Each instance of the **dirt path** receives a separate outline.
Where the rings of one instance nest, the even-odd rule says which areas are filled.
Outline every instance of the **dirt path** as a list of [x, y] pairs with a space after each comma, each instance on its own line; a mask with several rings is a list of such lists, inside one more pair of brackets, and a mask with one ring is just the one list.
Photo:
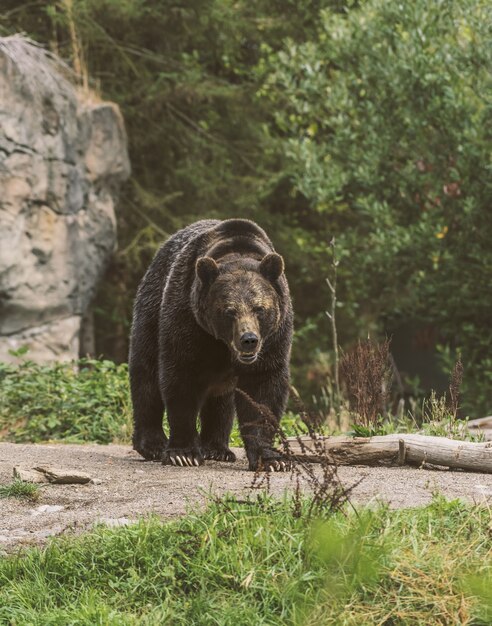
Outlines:
[[[73, 530], [84, 530], [99, 520], [113, 526], [123, 524], [140, 516], [152, 513], [168, 518], [183, 514], [188, 506], [202, 505], [207, 493], [220, 494], [228, 492], [245, 497], [250, 490], [253, 475], [247, 471], [243, 451], [236, 449], [239, 459], [235, 464], [211, 462], [200, 468], [176, 468], [145, 462], [127, 446], [71, 445], [30, 445], [0, 443], [0, 484], [10, 484], [14, 465], [34, 466], [44, 464], [83, 471], [98, 480], [99, 484], [73, 485], [41, 485], [41, 499], [35, 504], [11, 498], [0, 500], [0, 551], [9, 551], [21, 544], [43, 542], [47, 537]], [[408, 507], [422, 505], [428, 502], [436, 490], [449, 498], [461, 497], [473, 502], [492, 502], [492, 475], [472, 473], [402, 468], [339, 467], [339, 476], [345, 486], [349, 486], [364, 478], [353, 491], [352, 502], [367, 503], [378, 499], [386, 501], [393, 507]], [[289, 475], [275, 474], [271, 476], [271, 491], [277, 495], [293, 487]]]

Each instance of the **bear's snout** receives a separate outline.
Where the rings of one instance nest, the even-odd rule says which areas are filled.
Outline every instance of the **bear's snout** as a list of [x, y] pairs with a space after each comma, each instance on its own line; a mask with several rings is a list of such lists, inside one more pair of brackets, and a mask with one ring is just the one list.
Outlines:
[[256, 361], [262, 346], [262, 341], [260, 329], [258, 321], [255, 316], [246, 311], [234, 321], [233, 328], [233, 336], [231, 346], [236, 357], [241, 363], [250, 364]]
[[247, 353], [255, 351], [258, 345], [259, 339], [255, 333], [251, 332], [246, 332], [241, 335], [240, 340], [240, 345], [242, 350]]

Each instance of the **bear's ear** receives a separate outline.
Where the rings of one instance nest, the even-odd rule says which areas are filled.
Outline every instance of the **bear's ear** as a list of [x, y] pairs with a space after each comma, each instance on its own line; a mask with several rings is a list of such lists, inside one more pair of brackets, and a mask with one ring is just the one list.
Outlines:
[[275, 253], [272, 253], [265, 256], [262, 260], [260, 264], [259, 269], [260, 273], [266, 278], [271, 281], [275, 281], [280, 277], [284, 270], [284, 263], [283, 258], [279, 255]]
[[219, 273], [219, 268], [217, 264], [213, 258], [209, 257], [202, 257], [197, 260], [196, 265], [196, 274], [200, 280], [204, 285], [210, 285], [217, 277]]

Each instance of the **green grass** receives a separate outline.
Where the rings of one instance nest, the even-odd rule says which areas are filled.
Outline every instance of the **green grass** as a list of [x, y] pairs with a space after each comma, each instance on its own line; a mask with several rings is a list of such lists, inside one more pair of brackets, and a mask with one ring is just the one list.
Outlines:
[[363, 626], [367, 624], [406, 625], [492, 624], [492, 546], [490, 510], [436, 498], [431, 505], [423, 509], [392, 511], [383, 507], [350, 511], [312, 522], [304, 515], [295, 518], [291, 501], [280, 502], [265, 498], [250, 503], [231, 500], [211, 503], [205, 512], [164, 524], [156, 519], [144, 520], [133, 526], [111, 530], [101, 528], [79, 538], [56, 538], [45, 550], [33, 549], [0, 561], [0, 624], [61, 625], [191, 625], [308, 625], [323, 624]]
[[39, 499], [39, 488], [36, 484], [24, 482], [19, 480], [14, 480], [11, 484], [5, 485], [0, 485], [0, 499], [5, 498], [12, 498], [25, 499], [34, 502]]

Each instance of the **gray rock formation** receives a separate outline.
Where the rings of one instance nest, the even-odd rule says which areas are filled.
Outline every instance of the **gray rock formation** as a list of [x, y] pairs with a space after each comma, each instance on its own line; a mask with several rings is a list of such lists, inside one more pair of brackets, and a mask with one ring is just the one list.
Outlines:
[[70, 360], [79, 356], [79, 339], [81, 320], [91, 301], [98, 281], [115, 246], [116, 236], [114, 206], [119, 186], [130, 174], [125, 131], [119, 110], [114, 104], [92, 100], [78, 92], [65, 77], [66, 71], [60, 62], [46, 51], [20, 36], [0, 38], [0, 360], [13, 360], [8, 351], [28, 345], [30, 358], [37, 361]]

